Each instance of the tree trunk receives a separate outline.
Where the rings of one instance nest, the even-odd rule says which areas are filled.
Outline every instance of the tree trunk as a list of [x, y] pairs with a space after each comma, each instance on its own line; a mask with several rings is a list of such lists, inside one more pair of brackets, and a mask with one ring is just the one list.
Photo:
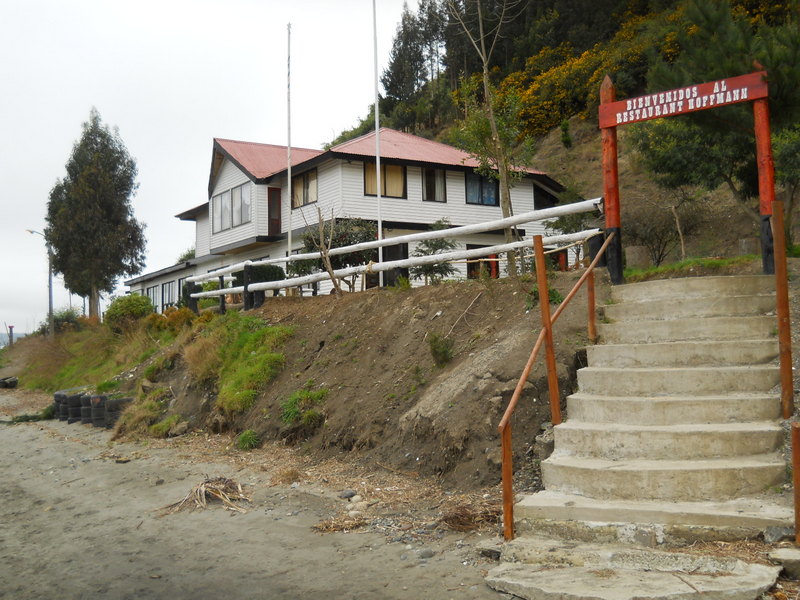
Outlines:
[[94, 282], [91, 287], [89, 302], [89, 315], [90, 319], [95, 318], [99, 319], [100, 315], [100, 295]]
[[681, 251], [681, 259], [684, 260], [686, 259], [685, 242], [682, 230], [678, 213], [676, 207], [671, 204], [670, 208], [673, 214], [679, 239]]
[[[500, 207], [504, 218], [512, 217], [508, 168], [508, 162], [505, 150], [500, 142], [498, 130], [493, 108], [493, 94], [489, 80], [488, 61], [485, 50], [483, 48], [483, 70], [482, 74], [484, 91], [484, 98], [486, 113], [490, 126], [492, 138], [492, 145], [495, 151], [495, 158], [499, 176], [500, 198]], [[510, 250], [507, 254], [507, 262], [508, 274], [512, 277], [517, 277], [516, 254]], [[504, 231], [505, 242], [510, 243], [514, 241], [512, 229], [508, 226]], [[478, 3], [479, 17], [479, 26], [481, 30], [481, 44], [483, 47], [483, 34], [482, 19], [480, 15], [480, 3]]]

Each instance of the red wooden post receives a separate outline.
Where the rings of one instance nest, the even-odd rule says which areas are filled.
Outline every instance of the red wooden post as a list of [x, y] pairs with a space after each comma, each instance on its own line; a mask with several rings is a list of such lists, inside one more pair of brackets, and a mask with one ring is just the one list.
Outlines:
[[590, 268], [587, 280], [588, 317], [588, 340], [591, 344], [595, 344], [597, 341], [596, 318], [595, 282], [594, 270]]
[[767, 98], [761, 98], [753, 101], [759, 187], [759, 205], [762, 225], [761, 232], [762, 256], [762, 265], [764, 273], [771, 274], [775, 272], [774, 239], [770, 224], [770, 218], [773, 213], [773, 202], [775, 197], [774, 186], [774, 165], [771, 147], [770, 134], [769, 107]]
[[783, 205], [782, 201], [774, 201], [773, 222], [776, 293], [776, 310], [778, 321], [779, 354], [780, 364], [781, 396], [782, 418], [789, 419], [794, 411], [793, 393], [793, 383], [790, 321], [786, 256], [786, 246], [784, 236]]
[[792, 453], [794, 510], [795, 514], [795, 543], [800, 546], [800, 423], [794, 421], [791, 426], [791, 445]]
[[536, 235], [534, 241], [537, 280], [542, 319], [542, 325], [545, 332], [545, 352], [551, 414], [551, 420], [554, 425], [561, 424], [560, 398], [553, 339], [548, 286], [542, 236]]
[[[608, 248], [607, 253], [607, 265], [612, 284], [619, 284], [624, 283], [622, 264], [622, 251], [620, 229], [621, 220], [620, 214], [618, 166], [618, 155], [616, 126], [601, 127], [604, 201], [604, 208], [606, 224], [606, 236], [615, 231], [616, 236]], [[616, 98], [615, 89], [610, 77], [606, 75], [600, 89], [600, 99], [601, 105], [615, 102]]]
[[503, 525], [504, 539], [508, 541], [514, 539], [514, 527], [513, 514], [514, 494], [513, 489], [512, 438], [511, 425], [509, 421], [501, 430], [502, 462], [502, 481], [503, 503]]

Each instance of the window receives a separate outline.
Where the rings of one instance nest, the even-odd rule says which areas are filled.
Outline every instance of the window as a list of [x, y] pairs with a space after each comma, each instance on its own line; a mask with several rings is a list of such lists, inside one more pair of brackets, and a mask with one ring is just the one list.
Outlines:
[[292, 197], [292, 208], [297, 208], [312, 203], [317, 202], [318, 196], [317, 173], [316, 169], [311, 170], [292, 178], [292, 186], [293, 190]]
[[466, 203], [493, 206], [499, 206], [499, 186], [497, 180], [491, 179], [477, 174], [473, 172], [466, 172]]
[[534, 184], [533, 186], [534, 206], [535, 211], [549, 208], [556, 206], [558, 203], [558, 198], [547, 190]]
[[422, 173], [422, 195], [423, 201], [446, 202], [445, 170], [441, 169], [423, 168]]
[[[402, 198], [406, 198], [406, 169], [403, 165], [381, 164], [381, 195], [385, 197]], [[375, 163], [364, 163], [364, 194], [368, 196], [377, 196], [376, 168]]]
[[179, 278], [177, 284], [177, 291], [178, 299], [182, 302], [185, 300], [183, 296], [184, 296], [184, 286], [187, 285], [187, 280], [188, 276], [183, 278]]
[[235, 227], [251, 221], [251, 188], [249, 182], [222, 193], [212, 198], [212, 209], [213, 231], [215, 233]]
[[175, 293], [175, 281], [169, 281], [161, 285], [162, 312], [168, 307], [174, 305], [176, 300]]
[[158, 286], [152, 286], [146, 288], [146, 295], [150, 300], [154, 308], [157, 309], [158, 305]]

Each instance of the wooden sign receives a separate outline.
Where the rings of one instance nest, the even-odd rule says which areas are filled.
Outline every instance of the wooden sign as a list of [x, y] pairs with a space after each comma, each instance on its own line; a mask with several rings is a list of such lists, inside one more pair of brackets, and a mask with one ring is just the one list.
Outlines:
[[673, 116], [768, 97], [768, 90], [765, 71], [760, 71], [744, 75], [681, 88], [664, 92], [660, 92], [599, 105], [599, 128], [606, 128], [664, 117]]

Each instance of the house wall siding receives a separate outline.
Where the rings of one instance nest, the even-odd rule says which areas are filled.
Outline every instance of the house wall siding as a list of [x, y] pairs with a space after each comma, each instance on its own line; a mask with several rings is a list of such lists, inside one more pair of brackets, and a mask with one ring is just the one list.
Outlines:
[[[225, 159], [216, 180], [212, 193], [212, 197], [232, 188], [245, 183], [250, 183], [251, 189], [251, 222], [216, 233], [212, 231], [210, 235], [210, 247], [214, 248], [227, 245], [256, 235], [257, 214], [254, 214], [252, 202], [258, 196], [253, 187], [259, 187], [252, 184], [246, 174], [227, 159]], [[209, 228], [213, 229], [213, 223], [209, 222]]]
[[210, 254], [210, 217], [209, 219], [210, 203], [208, 206], [208, 210], [203, 213], [198, 215], [195, 222], [196, 232], [195, 256], [198, 258]]
[[[406, 169], [407, 198], [403, 199], [381, 197], [381, 216], [383, 221], [397, 221], [430, 224], [444, 217], [448, 218], [452, 225], [469, 225], [502, 218], [502, 211], [500, 207], [466, 204], [466, 188], [464, 171], [446, 170], [446, 203], [422, 201], [422, 167], [410, 166]], [[342, 198], [343, 216], [357, 216], [377, 221], [377, 197], [364, 195], [363, 162], [353, 161], [350, 163], [342, 162]], [[534, 210], [533, 190], [534, 184], [531, 179], [522, 179], [511, 191], [512, 206], [516, 214]], [[538, 222], [520, 226], [530, 235], [542, 234], [545, 226]]]

